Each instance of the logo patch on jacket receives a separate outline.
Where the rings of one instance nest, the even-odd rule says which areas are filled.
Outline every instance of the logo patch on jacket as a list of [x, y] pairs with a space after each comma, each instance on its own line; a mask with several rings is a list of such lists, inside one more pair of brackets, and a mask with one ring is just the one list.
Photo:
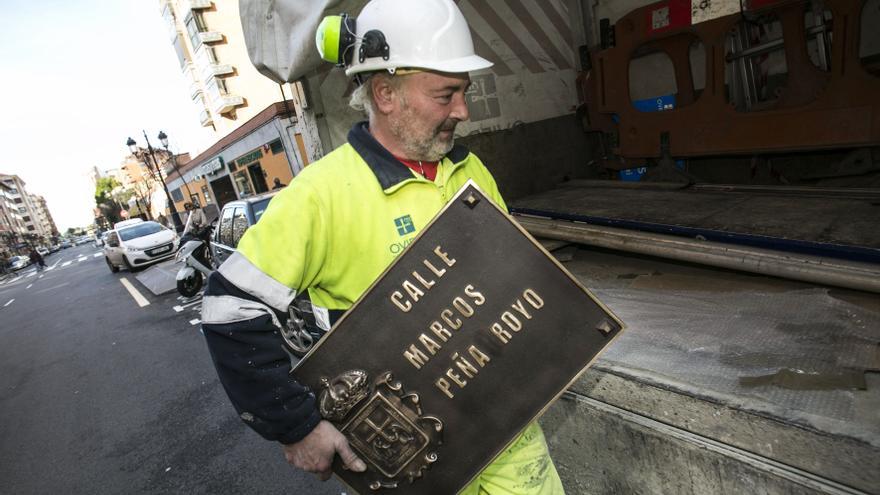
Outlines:
[[405, 215], [394, 220], [395, 225], [400, 236], [403, 236], [410, 233], [414, 232], [415, 228], [410, 215]]

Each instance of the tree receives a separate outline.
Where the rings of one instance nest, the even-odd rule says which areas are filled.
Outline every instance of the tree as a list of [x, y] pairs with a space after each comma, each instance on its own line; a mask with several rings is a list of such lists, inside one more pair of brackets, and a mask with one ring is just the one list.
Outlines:
[[122, 209], [113, 196], [113, 191], [121, 185], [112, 177], [105, 178], [99, 178], [97, 182], [94, 196], [95, 202], [102, 215], [111, 225], [121, 220], [120, 213]]

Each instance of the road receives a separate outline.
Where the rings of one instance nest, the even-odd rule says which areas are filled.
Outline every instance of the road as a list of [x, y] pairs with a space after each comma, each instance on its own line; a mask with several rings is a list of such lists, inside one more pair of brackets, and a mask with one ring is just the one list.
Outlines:
[[[306, 494], [324, 495], [345, 493], [336, 481], [323, 483], [286, 465], [278, 445], [264, 440], [241, 423], [218, 381], [198, 324], [199, 300], [180, 301], [175, 293], [155, 297], [126, 270], [112, 275], [96, 247], [90, 244], [67, 249], [47, 257], [48, 268], [39, 274], [29, 267], [0, 285], [0, 462], [3, 494], [58, 493], [117, 494], [121, 493]], [[134, 291], [126, 289], [124, 279]]]

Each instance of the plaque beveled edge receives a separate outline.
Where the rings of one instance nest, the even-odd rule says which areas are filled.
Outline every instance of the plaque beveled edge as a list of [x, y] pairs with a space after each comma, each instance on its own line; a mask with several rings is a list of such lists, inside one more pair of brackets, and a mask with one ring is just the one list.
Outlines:
[[[487, 199], [490, 204], [548, 258], [563, 274], [592, 300], [619, 326], [619, 330], [608, 341], [602, 348], [603, 350], [613, 343], [627, 326], [603, 303], [577, 279], [545, 248], [506, 211], [496, 204], [472, 179], [468, 179], [459, 189], [456, 193], [419, 233], [407, 247], [398, 256], [373, 282], [318, 343], [315, 347], [310, 350], [291, 371], [292, 373], [313, 353], [325, 343], [327, 339], [365, 298], [385, 277], [397, 263], [416, 243], [422, 236], [439, 218], [446, 211], [464, 194], [470, 185]], [[600, 351], [563, 387], [554, 394], [553, 398], [549, 401], [532, 417], [518, 428], [510, 440], [495, 452], [487, 462], [476, 471], [461, 487], [465, 488], [471, 484], [485, 467], [492, 463], [498, 456], [512, 445], [527, 426], [542, 416], [593, 364], [599, 356]], [[342, 478], [334, 473], [335, 477], [353, 491], [358, 492]]]

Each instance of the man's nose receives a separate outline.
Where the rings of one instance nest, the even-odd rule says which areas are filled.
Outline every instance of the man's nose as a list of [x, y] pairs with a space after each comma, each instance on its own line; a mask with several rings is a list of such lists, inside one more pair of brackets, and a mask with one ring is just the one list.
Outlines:
[[456, 93], [453, 98], [452, 109], [449, 116], [451, 118], [460, 121], [466, 121], [469, 117], [469, 112], [464, 94], [465, 93]]

